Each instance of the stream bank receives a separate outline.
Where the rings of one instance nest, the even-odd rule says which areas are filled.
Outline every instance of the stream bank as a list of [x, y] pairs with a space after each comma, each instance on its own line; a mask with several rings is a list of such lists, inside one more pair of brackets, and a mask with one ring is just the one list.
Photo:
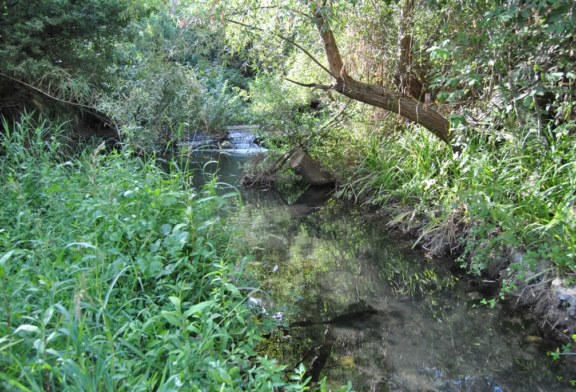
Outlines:
[[556, 274], [551, 262], [545, 261], [536, 264], [528, 261], [525, 253], [518, 249], [502, 248], [500, 254], [491, 254], [491, 259], [486, 262], [487, 267], [476, 274], [472, 274], [469, 267], [473, 253], [465, 254], [465, 244], [461, 243], [461, 238], [466, 238], [469, 229], [458, 216], [462, 215], [457, 211], [450, 214], [450, 222], [444, 227], [440, 226], [437, 230], [427, 232], [430, 225], [429, 218], [405, 207], [393, 204], [379, 207], [374, 211], [388, 227], [402, 234], [407, 238], [416, 242], [432, 258], [448, 258], [453, 265], [452, 269], [458, 270], [465, 278], [483, 297], [488, 307], [498, 302], [508, 311], [518, 314], [524, 319], [529, 320], [536, 326], [539, 338], [546, 342], [553, 358], [557, 352], [564, 361], [564, 374], [567, 379], [576, 379], [576, 355], [574, 348], [576, 329], [576, 289], [569, 285], [565, 285], [562, 279]]

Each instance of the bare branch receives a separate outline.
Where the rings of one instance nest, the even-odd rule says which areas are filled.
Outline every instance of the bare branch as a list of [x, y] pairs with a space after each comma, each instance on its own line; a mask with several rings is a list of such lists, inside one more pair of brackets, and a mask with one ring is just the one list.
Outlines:
[[293, 80], [288, 78], [283, 78], [286, 80], [294, 84], [304, 87], [313, 88], [317, 88], [323, 90], [332, 90], [334, 86], [329, 85], [325, 85], [314, 83], [304, 83], [296, 81]]
[[[336, 77], [323, 65], [307, 50], [297, 43], [285, 37], [280, 34], [272, 32], [268, 32], [269, 33], [285, 41], [294, 46], [300, 50], [305, 54], [315, 63], [331, 76]], [[246, 28], [263, 32], [267, 32], [267, 31], [261, 28], [230, 19], [224, 19], [228, 22], [239, 25]]]

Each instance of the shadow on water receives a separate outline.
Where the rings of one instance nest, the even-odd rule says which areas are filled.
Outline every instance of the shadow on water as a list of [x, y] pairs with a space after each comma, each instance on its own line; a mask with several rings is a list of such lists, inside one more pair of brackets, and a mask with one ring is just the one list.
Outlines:
[[[276, 318], [278, 326], [262, 346], [261, 351], [292, 367], [304, 362], [313, 381], [325, 377], [335, 386], [351, 380], [355, 391], [565, 391], [572, 390], [558, 382], [548, 359], [534, 336], [535, 330], [518, 317], [504, 314], [499, 308], [488, 309], [479, 305], [480, 296], [451, 273], [446, 263], [430, 260], [411, 248], [412, 244], [384, 230], [383, 223], [337, 201], [329, 200], [325, 189], [309, 189], [290, 205], [274, 190], [243, 189], [244, 208], [233, 218], [242, 231], [239, 241], [254, 257], [251, 267], [266, 294], [250, 300], [258, 307]], [[237, 185], [241, 170], [250, 155], [218, 154], [211, 152], [194, 156], [194, 163], [200, 167], [217, 169], [221, 181]]]

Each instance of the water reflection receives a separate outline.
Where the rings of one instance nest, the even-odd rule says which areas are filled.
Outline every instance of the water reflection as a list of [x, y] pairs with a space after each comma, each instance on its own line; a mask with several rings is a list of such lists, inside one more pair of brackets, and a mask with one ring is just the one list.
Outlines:
[[293, 365], [303, 360], [311, 370], [310, 376], [326, 376], [333, 383], [343, 383], [351, 379], [356, 390], [409, 391], [509, 391], [562, 390], [548, 368], [549, 362], [536, 346], [523, 342], [531, 333], [519, 319], [505, 324], [499, 311], [476, 307], [477, 298], [443, 266], [429, 261], [410, 248], [410, 244], [387, 233], [378, 223], [367, 220], [358, 213], [336, 203], [333, 204], [302, 219], [296, 219], [281, 206], [253, 209], [248, 204], [241, 219], [245, 225], [254, 220], [266, 221], [263, 226], [253, 226], [245, 241], [256, 253], [255, 269], [263, 279], [263, 285], [276, 305], [287, 307], [286, 319], [291, 326], [274, 334], [265, 347], [279, 357], [282, 362]]
[[[426, 259], [407, 242], [385, 231], [379, 218], [372, 219], [349, 207], [333, 201], [320, 208], [327, 193], [312, 190], [290, 205], [274, 191], [247, 190], [244, 195], [244, 208], [234, 219], [243, 232], [239, 242], [255, 256], [250, 267], [257, 275], [266, 294], [259, 299], [271, 313], [278, 313], [279, 327], [261, 349], [292, 367], [304, 361], [313, 377], [327, 377], [334, 386], [351, 380], [355, 389], [363, 391], [562, 391], [571, 389], [558, 383], [550, 368], [550, 361], [530, 336], [536, 332], [519, 319], [508, 317], [496, 309], [478, 308], [478, 295], [452, 275], [446, 266]], [[228, 181], [238, 178], [239, 160], [220, 160], [220, 174]]]

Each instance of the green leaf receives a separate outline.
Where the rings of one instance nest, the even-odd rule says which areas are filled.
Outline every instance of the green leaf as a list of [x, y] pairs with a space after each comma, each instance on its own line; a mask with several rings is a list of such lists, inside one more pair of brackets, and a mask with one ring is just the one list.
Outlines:
[[24, 325], [20, 325], [14, 332], [14, 334], [15, 334], [21, 331], [28, 332], [32, 332], [36, 333], [40, 331], [38, 327], [33, 325], [27, 324], [22, 324]]
[[4, 266], [5, 264], [15, 252], [17, 250], [12, 250], [10, 251], [5, 253], [0, 259], [0, 266]]
[[180, 309], [181, 305], [181, 303], [180, 299], [174, 296], [170, 296], [169, 299], [172, 304], [178, 309]]
[[241, 295], [239, 290], [238, 289], [234, 284], [228, 282], [224, 284], [226, 288], [227, 289], [233, 294], [239, 296]]
[[214, 301], [210, 300], [208, 301], [204, 301], [197, 304], [191, 306], [184, 314], [184, 316], [188, 317], [194, 314], [200, 313], [201, 312], [208, 307], [213, 305]]
[[167, 321], [172, 325], [176, 327], [180, 327], [181, 325], [180, 319], [176, 313], [174, 312], [162, 312], [161, 314], [163, 318]]

